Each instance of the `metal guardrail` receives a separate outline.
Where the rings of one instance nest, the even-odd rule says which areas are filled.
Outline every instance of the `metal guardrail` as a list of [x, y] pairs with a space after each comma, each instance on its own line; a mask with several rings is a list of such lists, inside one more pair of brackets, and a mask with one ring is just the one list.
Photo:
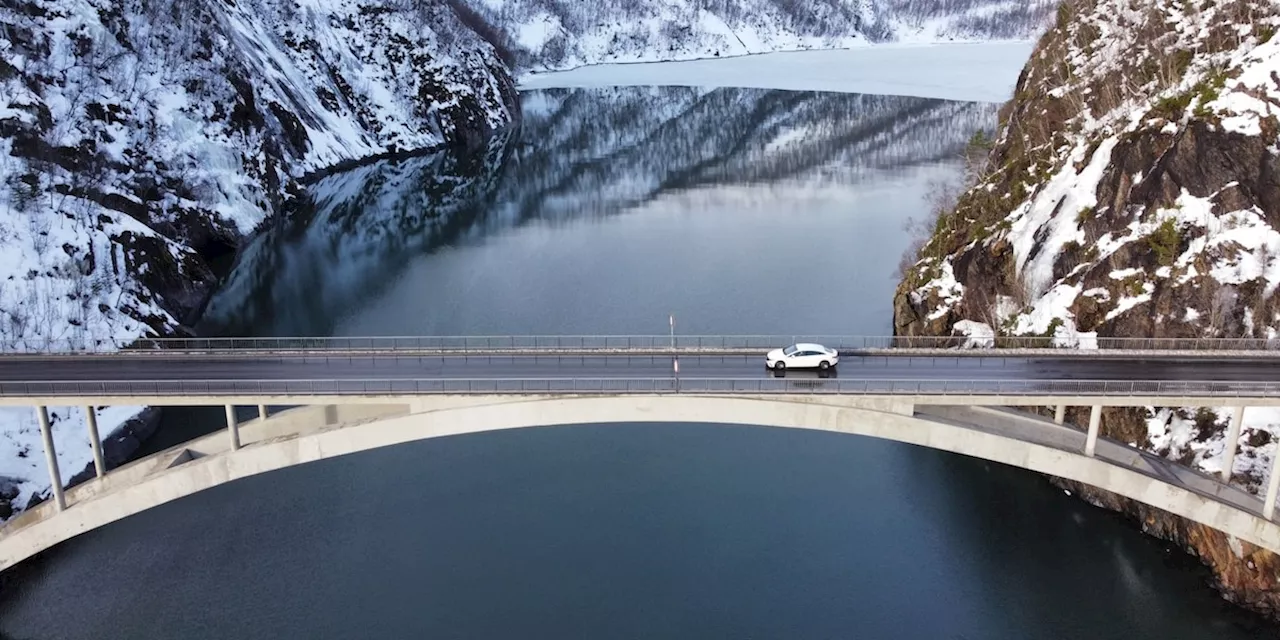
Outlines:
[[456, 352], [481, 351], [552, 351], [670, 349], [752, 349], [765, 350], [799, 342], [815, 342], [843, 350], [916, 349], [1040, 349], [1160, 351], [1280, 351], [1280, 339], [1226, 338], [1174, 338], [1082, 337], [1067, 339], [1032, 336], [980, 338], [962, 336], [920, 337], [899, 336], [739, 335], [720, 336], [655, 334], [647, 335], [406, 336], [332, 337], [271, 337], [141, 338], [127, 342], [68, 340], [19, 340], [0, 343], [0, 353], [57, 354], [174, 351], [255, 351], [270, 352], [293, 351], [433, 351]]
[[1073, 380], [984, 380], [870, 379], [848, 380], [818, 377], [775, 378], [632, 378], [610, 377], [606, 378], [415, 379], [156, 380], [0, 382], [0, 396], [17, 397], [98, 396], [134, 397], [145, 396], [201, 396], [265, 395], [290, 396], [349, 395], [516, 394], [643, 394], [666, 393], [913, 395], [1002, 396], [1029, 395], [1255, 397], [1280, 397], [1280, 382]]

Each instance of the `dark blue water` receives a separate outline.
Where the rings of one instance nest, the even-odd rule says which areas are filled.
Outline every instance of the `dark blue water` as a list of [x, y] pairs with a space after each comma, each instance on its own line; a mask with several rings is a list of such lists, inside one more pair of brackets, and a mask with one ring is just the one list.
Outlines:
[[[1033, 474], [949, 454], [852, 436], [732, 425], [628, 424], [546, 428], [452, 437], [352, 455], [237, 481], [81, 536], [13, 572], [0, 599], [0, 632], [16, 638], [248, 639], [253, 638], [841, 638], [898, 640], [1225, 639], [1275, 637], [1277, 632], [1232, 609], [1209, 588], [1207, 572], [1111, 515], [1070, 497]], [[209, 332], [262, 334], [663, 333], [670, 312], [685, 333], [886, 333], [904, 219], [921, 213], [930, 183], [956, 172], [947, 157], [994, 117], [994, 107], [912, 99], [733, 90], [636, 89], [528, 94], [526, 128], [470, 157], [438, 156], [376, 165], [318, 184], [314, 214], [273, 228], [256, 240], [210, 313]], [[179, 441], [203, 429], [199, 412], [171, 412], [161, 436]]]

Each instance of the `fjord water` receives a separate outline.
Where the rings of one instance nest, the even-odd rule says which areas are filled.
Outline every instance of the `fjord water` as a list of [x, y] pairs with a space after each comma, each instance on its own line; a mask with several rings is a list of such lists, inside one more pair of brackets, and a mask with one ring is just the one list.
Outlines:
[[[509, 638], [513, 637], [978, 639], [991, 640], [1256, 638], [1275, 632], [1232, 610], [1207, 587], [1207, 572], [1111, 515], [1065, 495], [1034, 474], [940, 452], [856, 437], [742, 426], [629, 424], [546, 428], [438, 439], [323, 461], [224, 485], [81, 536], [17, 571], [0, 596], [0, 633], [17, 638]], [[206, 331], [243, 335], [664, 333], [671, 312], [681, 333], [886, 333], [904, 219], [922, 214], [929, 183], [956, 174], [953, 158], [976, 128], [994, 126], [994, 106], [909, 98], [768, 91], [630, 88], [528, 92], [523, 127], [465, 155], [438, 154], [366, 166], [313, 184], [311, 206], [253, 239], [225, 287], [209, 306]], [[160, 436], [180, 440], [219, 423], [173, 411]]]

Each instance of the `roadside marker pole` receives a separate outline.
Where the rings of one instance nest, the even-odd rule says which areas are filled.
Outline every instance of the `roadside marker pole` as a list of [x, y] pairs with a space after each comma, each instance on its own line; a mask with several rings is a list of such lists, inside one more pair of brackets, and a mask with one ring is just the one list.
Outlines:
[[669, 314], [670, 340], [670, 345], [672, 350], [673, 366], [673, 373], [675, 385], [675, 390], [679, 392], [679, 378], [678, 355], [675, 351], [674, 324], [674, 314]]

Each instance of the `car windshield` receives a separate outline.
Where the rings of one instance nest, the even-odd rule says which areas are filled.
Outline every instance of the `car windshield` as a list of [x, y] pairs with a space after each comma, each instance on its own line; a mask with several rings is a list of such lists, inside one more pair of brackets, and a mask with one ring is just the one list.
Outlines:
[[798, 347], [795, 345], [791, 345], [783, 349], [784, 355], [788, 356], [792, 355], [798, 351]]

